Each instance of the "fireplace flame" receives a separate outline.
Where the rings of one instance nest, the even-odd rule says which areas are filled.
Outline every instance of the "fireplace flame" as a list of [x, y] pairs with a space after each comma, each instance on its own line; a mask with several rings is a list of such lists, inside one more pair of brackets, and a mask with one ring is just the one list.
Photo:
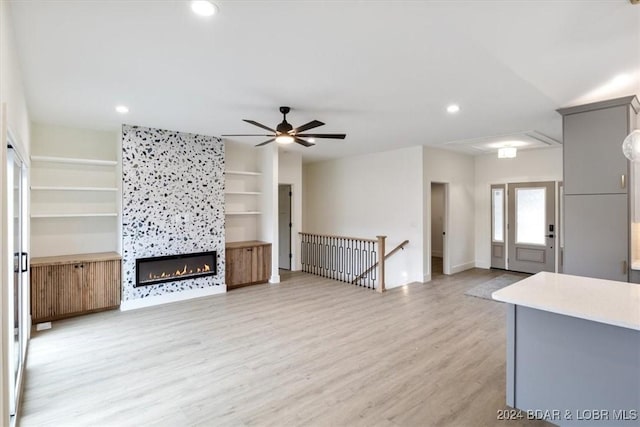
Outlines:
[[[185, 264], [182, 269], [177, 269], [175, 272], [171, 273], [164, 272], [160, 273], [155, 273], [150, 272], [148, 275], [149, 280], [161, 279], [181, 276], [189, 274], [194, 274], [194, 269], [188, 269], [187, 265]], [[207, 264], [203, 265], [205, 266], [196, 268], [195, 273], [202, 273], [211, 271], [211, 267]]]

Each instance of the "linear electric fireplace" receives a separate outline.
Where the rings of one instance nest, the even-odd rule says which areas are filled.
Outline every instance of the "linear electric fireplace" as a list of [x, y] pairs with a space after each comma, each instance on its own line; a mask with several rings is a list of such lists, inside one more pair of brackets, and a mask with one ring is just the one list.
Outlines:
[[136, 287], [151, 285], [166, 282], [216, 275], [217, 253], [215, 251], [197, 253], [143, 258], [136, 259]]

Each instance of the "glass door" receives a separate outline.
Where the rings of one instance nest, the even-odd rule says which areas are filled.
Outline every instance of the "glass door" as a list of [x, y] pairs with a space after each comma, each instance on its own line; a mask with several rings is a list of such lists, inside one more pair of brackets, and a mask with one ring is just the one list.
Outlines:
[[533, 183], [524, 183], [508, 184], [508, 270], [535, 273], [542, 271], [555, 272], [555, 266], [555, 186], [555, 182], [535, 182]]
[[9, 324], [11, 374], [9, 379], [11, 396], [10, 403], [10, 415], [15, 415], [21, 382], [23, 366], [26, 350], [28, 326], [28, 308], [27, 279], [28, 263], [27, 254], [25, 250], [26, 234], [25, 226], [26, 200], [26, 170], [21, 159], [15, 150], [10, 147], [7, 151], [7, 176], [8, 194], [9, 228], [8, 233], [10, 253], [10, 263], [13, 267], [13, 273], [10, 277], [12, 283], [9, 283], [9, 313], [12, 313], [12, 320]]

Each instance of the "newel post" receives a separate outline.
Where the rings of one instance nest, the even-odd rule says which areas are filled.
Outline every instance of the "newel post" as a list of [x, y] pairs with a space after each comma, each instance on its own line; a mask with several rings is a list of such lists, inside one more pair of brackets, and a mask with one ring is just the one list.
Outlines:
[[385, 291], [385, 240], [387, 236], [377, 236], [378, 254], [378, 272], [379, 282], [376, 291], [381, 293]]

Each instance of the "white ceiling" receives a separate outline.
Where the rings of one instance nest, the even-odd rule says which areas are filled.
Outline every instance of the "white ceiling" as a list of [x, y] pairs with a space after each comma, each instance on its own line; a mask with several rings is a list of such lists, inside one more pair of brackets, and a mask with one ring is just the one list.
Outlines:
[[[215, 1], [221, 12], [210, 19], [193, 15], [187, 1], [106, 1], [14, 0], [11, 5], [18, 50], [33, 121], [99, 129], [117, 129], [121, 122], [212, 135], [231, 133], [263, 133], [240, 119], [252, 119], [273, 127], [281, 121], [280, 104], [293, 107], [287, 119], [295, 126], [316, 118], [328, 124], [317, 132], [346, 132], [346, 140], [320, 140], [314, 148], [293, 147], [309, 161], [416, 145], [451, 146], [455, 140], [473, 143], [490, 136], [534, 131], [561, 141], [561, 119], [554, 109], [590, 101], [640, 93], [640, 5], [631, 5], [629, 0], [576, 1]], [[131, 112], [124, 117], [113, 111], [116, 104], [127, 104]], [[444, 110], [449, 103], [458, 103], [462, 110], [454, 116]], [[623, 72], [632, 78], [611, 84], [611, 80]], [[236, 138], [243, 143], [259, 143], [265, 138]]]

